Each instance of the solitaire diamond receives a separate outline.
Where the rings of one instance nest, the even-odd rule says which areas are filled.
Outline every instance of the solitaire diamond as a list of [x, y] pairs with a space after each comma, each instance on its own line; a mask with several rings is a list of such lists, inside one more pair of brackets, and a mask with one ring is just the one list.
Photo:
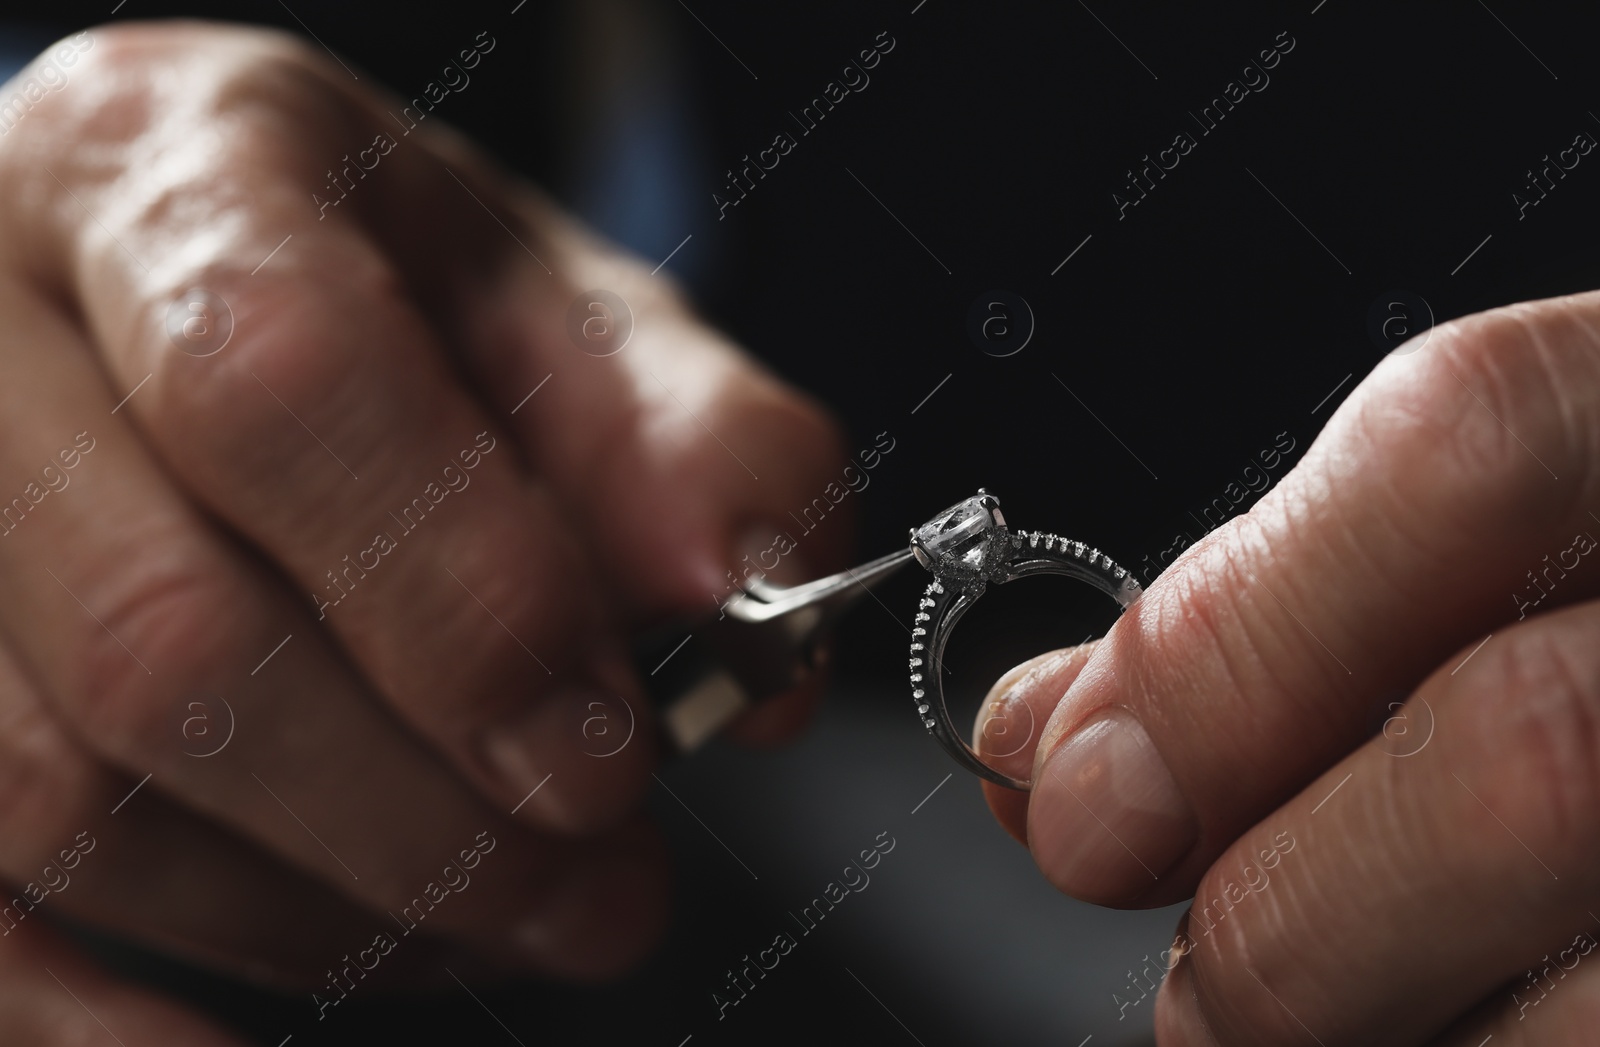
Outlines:
[[981, 578], [987, 576], [995, 566], [997, 546], [992, 539], [1006, 535], [1004, 520], [999, 511], [997, 499], [986, 493], [981, 493], [947, 509], [913, 532], [913, 543], [921, 559], [935, 574], [964, 578]]

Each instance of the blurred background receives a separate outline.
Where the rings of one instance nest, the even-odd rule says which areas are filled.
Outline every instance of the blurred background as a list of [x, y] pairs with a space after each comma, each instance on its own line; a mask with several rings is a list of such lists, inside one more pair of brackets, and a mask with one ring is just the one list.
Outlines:
[[[484, 30], [497, 45], [432, 115], [455, 124], [587, 219], [686, 283], [710, 318], [839, 415], [858, 449], [893, 440], [864, 490], [851, 494], [862, 560], [903, 544], [906, 528], [986, 485], [1016, 525], [1063, 532], [1102, 548], [1147, 581], [1181, 548], [1250, 504], [1297, 461], [1335, 408], [1385, 352], [1432, 323], [1506, 302], [1595, 287], [1600, 155], [1543, 179], [1539, 172], [1580, 134], [1600, 137], [1593, 57], [1595, 17], [1566, 4], [1320, 1], [1217, 5], [1085, 2], [610, 0], [391, 5], [325, 2], [184, 4], [63, 0], [4, 20], [0, 63], [19, 64], [55, 36], [112, 18], [206, 17], [272, 25], [315, 38], [369, 78], [410, 99]], [[916, 725], [904, 689], [904, 624], [918, 579], [903, 577], [855, 611], [838, 641], [837, 683], [815, 731], [777, 755], [716, 746], [670, 769], [652, 801], [679, 857], [679, 921], [655, 959], [622, 985], [581, 989], [542, 985], [349, 1004], [320, 1024], [306, 998], [265, 995], [106, 944], [106, 954], [269, 1044], [400, 1043], [888, 1043], [1149, 1044], [1145, 965], [1168, 943], [1177, 910], [1118, 914], [1059, 898], [985, 813], [975, 782], [951, 765]], [[1051, 624], [1048, 585], [1008, 601], [1014, 631], [989, 625], [953, 664], [976, 684], [1033, 650], [1079, 641]], [[804, 937], [793, 917], [883, 832], [896, 842], [864, 887]], [[737, 1004], [726, 1008], [728, 974], [786, 930], [799, 944]], [[805, 113], [834, 83], [835, 104], [820, 121]], [[793, 147], [764, 154], [785, 133]]]

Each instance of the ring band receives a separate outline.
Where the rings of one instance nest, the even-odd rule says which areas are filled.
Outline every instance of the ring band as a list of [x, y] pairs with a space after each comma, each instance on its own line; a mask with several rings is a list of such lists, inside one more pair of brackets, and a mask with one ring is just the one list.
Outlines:
[[911, 533], [912, 550], [918, 562], [934, 576], [919, 603], [913, 626], [909, 660], [912, 694], [924, 726], [957, 761], [974, 774], [1005, 787], [1026, 791], [1032, 783], [1012, 778], [987, 765], [956, 730], [946, 702], [942, 676], [942, 655], [957, 622], [981, 597], [989, 584], [1000, 584], [1035, 575], [1063, 575], [1089, 584], [1110, 596], [1124, 610], [1143, 592], [1135, 577], [1098, 550], [1052, 534], [1009, 530], [1000, 512], [998, 500], [982, 488], [977, 495], [947, 509]]

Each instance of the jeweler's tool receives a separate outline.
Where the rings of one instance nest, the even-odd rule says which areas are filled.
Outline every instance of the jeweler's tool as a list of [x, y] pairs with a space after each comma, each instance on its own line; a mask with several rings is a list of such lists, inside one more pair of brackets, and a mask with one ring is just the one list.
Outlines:
[[739, 591], [721, 605], [718, 614], [690, 626], [664, 629], [647, 638], [637, 649], [635, 661], [658, 710], [667, 737], [679, 752], [693, 751], [739, 713], [759, 702], [801, 684], [817, 670], [820, 646], [829, 626], [850, 606], [915, 557], [912, 548], [905, 548], [860, 566], [801, 585], [786, 587], [772, 585], [759, 575], [750, 577]]
[[762, 699], [792, 689], [817, 669], [821, 641], [829, 623], [874, 586], [914, 559], [934, 576], [921, 595], [912, 625], [908, 663], [911, 696], [920, 722], [961, 766], [984, 779], [1012, 789], [1027, 790], [1032, 784], [988, 765], [967, 741], [950, 713], [943, 682], [943, 652], [956, 624], [990, 587], [1035, 575], [1061, 575], [1087, 584], [1111, 597], [1121, 612], [1143, 592], [1136, 578], [1098, 549], [1054, 534], [1008, 528], [997, 498], [981, 487], [976, 495], [952, 506], [910, 532], [910, 546], [861, 566], [802, 585], [782, 589], [756, 576], [720, 607], [718, 616], [692, 628], [664, 632], [639, 652], [638, 663], [673, 744], [681, 752], [692, 751], [743, 710]]

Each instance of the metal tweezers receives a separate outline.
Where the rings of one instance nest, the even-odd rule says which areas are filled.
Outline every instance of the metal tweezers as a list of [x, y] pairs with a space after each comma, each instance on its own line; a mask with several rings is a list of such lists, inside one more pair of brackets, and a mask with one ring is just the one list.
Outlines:
[[681, 626], [659, 632], [636, 651], [636, 661], [670, 742], [680, 753], [693, 751], [740, 713], [767, 698], [793, 689], [818, 670], [821, 645], [832, 624], [864, 595], [915, 558], [909, 547], [848, 570], [793, 587], [774, 586], [759, 575], [751, 575], [734, 595], [720, 605], [718, 614], [687, 627]]

